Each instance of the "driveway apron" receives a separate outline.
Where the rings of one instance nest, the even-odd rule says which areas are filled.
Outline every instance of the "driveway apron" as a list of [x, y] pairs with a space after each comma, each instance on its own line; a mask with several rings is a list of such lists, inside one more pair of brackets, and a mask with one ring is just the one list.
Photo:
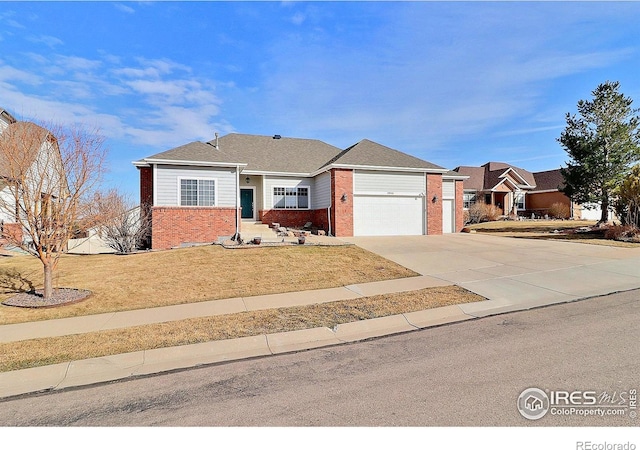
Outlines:
[[451, 234], [435, 236], [354, 237], [346, 240], [365, 249], [404, 266], [426, 276], [454, 284], [487, 298], [492, 306], [473, 304], [459, 306], [466, 313], [477, 317], [563, 302], [640, 288], [640, 248], [625, 248], [568, 242], [514, 238], [481, 234]]

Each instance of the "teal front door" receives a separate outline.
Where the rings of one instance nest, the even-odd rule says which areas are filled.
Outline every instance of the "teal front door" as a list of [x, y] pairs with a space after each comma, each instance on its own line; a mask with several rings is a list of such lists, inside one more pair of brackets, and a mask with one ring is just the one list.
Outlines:
[[250, 219], [254, 218], [254, 200], [253, 189], [240, 189], [240, 198], [242, 211], [241, 212], [241, 219]]

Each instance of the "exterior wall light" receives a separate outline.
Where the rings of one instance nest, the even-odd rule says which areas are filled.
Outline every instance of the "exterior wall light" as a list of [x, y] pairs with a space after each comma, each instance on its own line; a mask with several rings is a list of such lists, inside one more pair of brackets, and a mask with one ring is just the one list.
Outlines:
[[432, 199], [432, 203], [437, 203], [438, 199], [437, 195], [434, 195]]
[[347, 200], [347, 194], [345, 193], [343, 193], [342, 197], [341, 195], [341, 200], [342, 202], [346, 202]]
[[245, 180], [248, 185], [250, 182], [250, 177], [246, 177], [246, 178]]

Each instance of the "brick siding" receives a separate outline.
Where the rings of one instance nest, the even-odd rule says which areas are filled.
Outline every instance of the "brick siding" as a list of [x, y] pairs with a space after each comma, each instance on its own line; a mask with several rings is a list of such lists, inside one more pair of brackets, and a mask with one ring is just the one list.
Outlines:
[[464, 190], [463, 186], [464, 182], [461, 180], [459, 181], [455, 181], [455, 232], [460, 232], [464, 227], [464, 206], [463, 202], [464, 200]]
[[[353, 236], [353, 171], [349, 169], [331, 169], [331, 195], [332, 209], [331, 213], [332, 233], [336, 237]], [[342, 201], [343, 194], [346, 194], [346, 200]]]
[[[427, 235], [441, 235], [443, 231], [442, 191], [442, 174], [426, 174], [427, 191], [426, 195], [427, 209]], [[436, 202], [432, 202], [435, 195], [437, 198]]]
[[259, 221], [270, 226], [273, 223], [277, 223], [284, 227], [295, 228], [302, 228], [306, 223], [311, 222], [313, 227], [328, 232], [327, 209], [312, 210], [270, 209], [272, 210], [259, 210]]
[[236, 208], [195, 207], [152, 207], [152, 230], [151, 245], [152, 249], [167, 249], [180, 246], [185, 243], [213, 243], [221, 236], [230, 236], [236, 233]]
[[2, 226], [2, 232], [0, 238], [0, 247], [10, 243], [14, 244], [17, 243], [21, 243], [23, 239], [23, 230], [21, 224], [15, 223], [4, 223]]

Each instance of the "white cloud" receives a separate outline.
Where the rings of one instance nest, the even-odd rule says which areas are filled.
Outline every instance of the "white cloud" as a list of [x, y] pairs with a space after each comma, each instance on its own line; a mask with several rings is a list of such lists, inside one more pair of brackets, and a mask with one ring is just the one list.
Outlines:
[[28, 36], [26, 39], [34, 43], [42, 43], [46, 45], [51, 48], [65, 44], [62, 40], [53, 36], [41, 35], [37, 36]]
[[301, 25], [305, 22], [306, 18], [306, 17], [303, 13], [299, 12], [296, 12], [291, 18], [291, 22], [296, 25]]
[[113, 5], [115, 6], [114, 7], [120, 11], [129, 14], [134, 14], [135, 12], [135, 10], [131, 7], [127, 5], [121, 3], [117, 3]]
[[295, 37], [282, 35], [269, 50], [270, 59], [265, 64], [265, 80], [254, 106], [272, 126], [284, 126], [318, 135], [353, 136], [351, 140], [361, 138], [362, 134], [395, 135], [394, 139], [401, 140], [406, 136], [406, 143], [415, 148], [427, 142], [432, 148], [462, 137], [488, 132], [502, 124], [534, 116], [547, 92], [544, 87], [564, 78], [607, 67], [631, 59], [635, 51], [631, 46], [611, 51], [605, 44], [584, 45], [566, 41], [566, 34], [591, 36], [581, 21], [598, 11], [550, 17], [548, 11], [558, 7], [531, 4], [528, 9], [518, 4], [480, 4], [467, 9], [455, 4], [420, 2], [416, 4], [410, 2], [386, 9], [368, 25], [357, 21], [352, 27], [357, 30], [348, 42], [346, 35], [337, 40], [332, 31], [301, 30]]

